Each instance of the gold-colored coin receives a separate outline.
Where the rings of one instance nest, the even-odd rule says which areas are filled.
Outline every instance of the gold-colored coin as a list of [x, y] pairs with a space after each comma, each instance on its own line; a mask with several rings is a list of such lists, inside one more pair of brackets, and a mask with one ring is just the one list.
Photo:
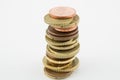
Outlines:
[[71, 45], [65, 46], [58, 46], [50, 45], [49, 43], [48, 47], [49, 45], [52, 49], [61, 50], [69, 50], [79, 45], [79, 43], [77, 42]]
[[78, 38], [78, 36], [75, 38], [71, 39], [67, 41], [62, 42], [64, 41], [60, 42], [62, 41], [56, 41], [52, 39], [47, 36], [45, 37], [48, 44], [58, 46], [62, 46], [71, 45], [77, 42]]
[[54, 79], [62, 79], [66, 78], [72, 74], [72, 72], [56, 72], [51, 70], [47, 68], [44, 68], [44, 71], [47, 76]]
[[62, 60], [64, 59], [57, 59], [59, 60], [46, 56], [43, 58], [46, 59], [50, 62], [54, 64], [66, 64], [71, 62], [76, 58], [74, 57], [67, 59]]
[[47, 47], [47, 52], [50, 56], [51, 55], [56, 58], [70, 58], [76, 55], [79, 51], [79, 49], [80, 45], [78, 45], [72, 49], [68, 50], [63, 50], [65, 51], [59, 50], [55, 50], [51, 48], [48, 46]]
[[[78, 68], [79, 64], [79, 62], [78, 58], [76, 58], [71, 62], [65, 65], [61, 65], [61, 66], [57, 64], [55, 65], [50, 65], [48, 61], [44, 58], [43, 61], [45, 67], [51, 70], [58, 72], [68, 72], [73, 71]], [[60, 66], [60, 67], [59, 68], [59, 66]]]

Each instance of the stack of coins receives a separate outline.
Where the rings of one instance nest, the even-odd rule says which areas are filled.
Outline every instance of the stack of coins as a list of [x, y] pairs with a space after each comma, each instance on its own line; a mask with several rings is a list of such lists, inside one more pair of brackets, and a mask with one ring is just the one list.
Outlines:
[[47, 43], [46, 55], [43, 59], [44, 66], [45, 66], [44, 70], [46, 75], [52, 78], [56, 78], [59, 79], [68, 77], [78, 66], [79, 65], [79, 61], [77, 57], [74, 56], [79, 52], [80, 45], [78, 41], [78, 26], [77, 26], [79, 21], [79, 17], [76, 13], [76, 12], [73, 8], [67, 7], [54, 7], [56, 8], [52, 8], [47, 15], [45, 15], [44, 19], [47, 24], [49, 25], [47, 30], [46, 31], [46, 37], [45, 37], [48, 44]]

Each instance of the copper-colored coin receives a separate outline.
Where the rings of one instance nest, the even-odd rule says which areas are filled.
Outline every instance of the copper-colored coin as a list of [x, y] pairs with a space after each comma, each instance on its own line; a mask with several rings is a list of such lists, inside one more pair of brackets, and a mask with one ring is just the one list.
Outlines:
[[55, 30], [62, 32], [69, 32], [74, 30], [78, 27], [77, 26], [73, 26], [69, 28], [55, 28]]
[[58, 79], [62, 79], [67, 77], [71, 75], [72, 72], [56, 72], [46, 68], [44, 68], [44, 71], [47, 76], [51, 78]]
[[[76, 29], [71, 31], [66, 29], [65, 28], [66, 32], [63, 32], [55, 30], [53, 27], [49, 26], [47, 30], [46, 29], [46, 33], [48, 33], [54, 36], [63, 37], [71, 36], [77, 33], [78, 32], [78, 28], [74, 28]], [[62, 27], [61, 29], [63, 30]], [[70, 29], [69, 27], [68, 29]], [[70, 32], [69, 33], [69, 31], [70, 31]]]
[[76, 14], [76, 13], [75, 9], [68, 7], [54, 7], [56, 8], [52, 8], [49, 12], [49, 15], [54, 18], [71, 18], [75, 16]]

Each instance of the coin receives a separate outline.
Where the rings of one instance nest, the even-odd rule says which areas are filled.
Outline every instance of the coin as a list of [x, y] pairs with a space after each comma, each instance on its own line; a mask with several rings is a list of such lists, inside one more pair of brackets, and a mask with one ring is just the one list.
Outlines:
[[75, 9], [68, 7], [54, 7], [56, 8], [52, 8], [49, 12], [49, 15], [53, 18], [71, 18], [75, 16], [76, 14], [76, 13]]
[[45, 58], [44, 57], [43, 61], [45, 68], [47, 68], [53, 71], [60, 72], [69, 72], [73, 71], [77, 69], [80, 63], [79, 62], [78, 58], [76, 57], [75, 59], [70, 62], [66, 64], [59, 64], [61, 65], [52, 63], [50, 65], [50, 62]]
[[52, 18], [48, 13], [46, 16], [45, 14], [44, 20], [47, 24], [52, 25], [65, 25], [69, 24], [76, 18], [78, 17], [76, 16], [73, 18], [60, 19], [58, 19]]
[[51, 78], [58, 79], [62, 79], [67, 77], [71, 75], [73, 73], [71, 72], [56, 72], [51, 70], [47, 68], [44, 68], [44, 71], [47, 76]]
[[[74, 28], [76, 29], [71, 31], [66, 32], [62, 32], [58, 31], [52, 27], [50, 25], [46, 31], [46, 33], [48, 33], [54, 36], [61, 37], [66, 37], [71, 36], [77, 33], [78, 33], [78, 28]], [[65, 30], [67, 30], [66, 28]]]
[[[74, 15], [72, 22], [71, 22], [67, 24], [48, 24], [51, 26], [55, 28], [69, 28], [73, 26], [78, 25], [80, 18], [77, 14], [75, 17]], [[71, 19], [71, 18], [70, 17], [70, 19]], [[62, 20], [62, 19], [61, 18], [61, 20]]]
[[65, 51], [61, 50], [55, 50], [51, 48], [51, 47], [47, 45], [47, 49], [46, 52], [50, 55], [56, 58], [62, 58], [60, 59], [70, 58], [74, 56], [78, 53], [80, 48], [80, 44], [79, 44], [72, 49], [68, 50], [63, 50]]
[[74, 25], [75, 26], [73, 26], [69, 28], [55, 28], [55, 30], [62, 32], [69, 32], [74, 30], [78, 27]]
[[66, 59], [56, 59], [51, 57], [47, 55], [48, 56], [46, 56], [43, 58], [54, 64], [66, 64], [71, 62], [77, 57], [74, 57]]
[[67, 41], [71, 39], [75, 38], [80, 35], [78, 33], [77, 31], [75, 34], [74, 34], [70, 36], [55, 36], [47, 32], [46, 36], [56, 41]]
[[78, 36], [74, 38], [67, 41], [62, 42], [64, 41], [60, 42], [62, 41], [56, 41], [46, 36], [45, 36], [47, 43], [51, 45], [60, 46], [64, 46], [71, 45], [77, 42], [78, 40]]

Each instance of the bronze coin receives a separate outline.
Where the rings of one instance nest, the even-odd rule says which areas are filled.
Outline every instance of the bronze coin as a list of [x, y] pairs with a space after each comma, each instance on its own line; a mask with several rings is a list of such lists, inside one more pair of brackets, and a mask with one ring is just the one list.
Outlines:
[[75, 9], [68, 7], [54, 7], [56, 8], [52, 8], [49, 12], [49, 15], [53, 18], [71, 18], [75, 16], [76, 14], [76, 13]]
[[61, 32], [54, 29], [53, 27], [49, 26], [46, 32], [54, 36], [61, 37], [66, 37], [71, 36], [77, 33], [78, 33], [78, 28], [74, 28], [76, 29], [70, 32]]
[[72, 74], [72, 72], [56, 72], [46, 68], [44, 68], [44, 71], [47, 76], [51, 78], [58, 79], [62, 79], [66, 78]]
[[55, 28], [55, 30], [62, 32], [70, 32], [76, 29], [78, 27], [76, 26], [72, 26], [74, 27], [66, 28]]

